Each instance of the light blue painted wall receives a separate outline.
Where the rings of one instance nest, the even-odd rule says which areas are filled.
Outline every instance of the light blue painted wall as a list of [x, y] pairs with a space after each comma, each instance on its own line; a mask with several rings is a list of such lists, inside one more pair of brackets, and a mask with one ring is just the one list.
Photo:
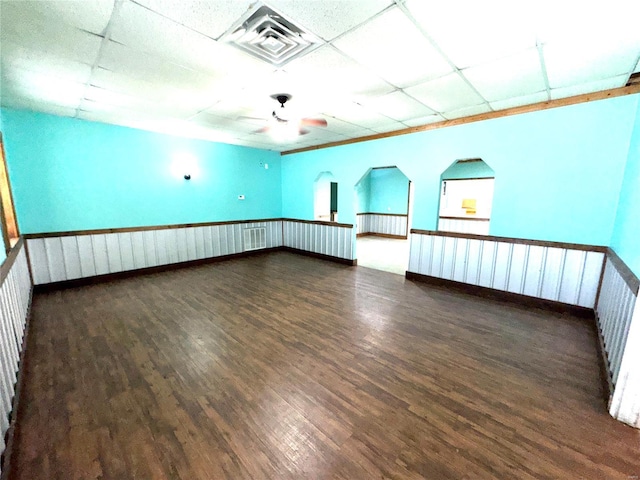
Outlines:
[[407, 214], [408, 200], [408, 179], [398, 168], [388, 168], [371, 170], [370, 175], [371, 187], [368, 206], [368, 211], [372, 213], [384, 213]]
[[369, 171], [356, 185], [356, 213], [365, 213], [369, 212], [369, 205], [371, 193], [371, 177]]
[[[342, 188], [353, 188], [369, 167], [396, 164], [415, 184], [413, 228], [435, 230], [438, 209], [440, 175], [457, 158], [481, 158], [495, 170], [495, 191], [490, 234], [502, 236], [592, 244], [607, 245], [611, 238], [638, 98], [638, 94], [489, 120], [452, 127], [288, 155], [282, 157], [283, 199], [283, 216], [305, 219], [313, 219], [313, 182], [319, 171], [332, 170]], [[355, 223], [354, 196], [340, 195], [340, 222]]]
[[611, 242], [611, 247], [631, 269], [640, 278], [640, 215], [639, 211], [640, 205], [640, 101], [639, 103], [635, 122], [635, 126], [629, 147], [627, 163]]
[[442, 180], [479, 178], [486, 178], [495, 176], [495, 172], [484, 162], [465, 162], [461, 163], [455, 162], [442, 173]]
[[[233, 220], [281, 217], [281, 156], [274, 152], [165, 135], [128, 128], [37, 113], [5, 109], [3, 113], [5, 142], [19, 225], [22, 233], [28, 233]], [[171, 175], [171, 165], [177, 155], [189, 154], [197, 159], [201, 173], [188, 181]], [[237, 200], [240, 194], [245, 195], [245, 201]], [[262, 167], [268, 162], [269, 170]]]

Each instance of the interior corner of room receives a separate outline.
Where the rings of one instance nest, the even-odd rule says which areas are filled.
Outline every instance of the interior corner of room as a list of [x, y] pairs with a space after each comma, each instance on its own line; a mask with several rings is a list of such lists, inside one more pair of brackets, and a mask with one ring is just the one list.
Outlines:
[[[640, 428], [640, 214], [640, 39], [620, 37], [619, 55], [607, 54], [601, 61], [561, 68], [564, 37], [536, 40], [519, 54], [508, 49], [488, 59], [469, 45], [462, 48], [412, 0], [364, 2], [335, 24], [325, 24], [326, 2], [303, 9], [290, 2], [208, 2], [199, 15], [161, 1], [95, 1], [75, 19], [70, 4], [44, 8], [42, 0], [22, 6], [3, 1], [3, 89], [0, 93], [0, 210], [3, 244], [0, 255], [0, 439], [2, 478], [62, 478], [62, 469], [124, 479], [134, 473], [161, 478], [295, 478], [333, 473], [339, 478], [418, 478], [426, 472], [444, 478], [506, 476], [524, 472], [529, 455], [552, 460], [532, 465], [531, 478], [639, 476], [637, 433]], [[382, 19], [407, 29], [438, 72], [418, 72], [398, 59], [395, 72], [380, 68], [365, 46], [379, 37], [368, 30]], [[227, 41], [243, 39], [258, 16], [273, 33], [259, 52], [229, 53]], [[507, 98], [499, 95], [516, 87], [491, 75], [514, 68], [534, 91]], [[222, 72], [201, 53], [235, 59], [238, 70], [262, 83]], [[96, 385], [104, 410], [90, 410], [84, 382]], [[63, 413], [53, 421], [55, 433], [43, 433], [53, 410], [41, 406], [53, 397]], [[166, 43], [158, 32], [184, 39], [197, 54]], [[590, 71], [617, 69], [616, 75], [575, 83]], [[326, 78], [328, 94], [314, 96], [329, 67], [344, 82]], [[159, 45], [132, 27], [138, 21], [149, 26]], [[297, 31], [292, 18], [315, 25], [314, 33]], [[116, 417], [137, 414], [130, 432]], [[60, 459], [46, 444], [60, 434]], [[531, 444], [502, 442], [511, 431]], [[34, 20], [20, 31], [21, 8]], [[66, 40], [47, 46], [47, 32]], [[198, 19], [224, 18], [226, 28]], [[383, 442], [387, 424], [393, 424], [390, 442]], [[281, 49], [292, 49], [291, 58], [276, 57]], [[273, 6], [288, 14], [263, 14]], [[290, 45], [289, 29], [302, 44]]]

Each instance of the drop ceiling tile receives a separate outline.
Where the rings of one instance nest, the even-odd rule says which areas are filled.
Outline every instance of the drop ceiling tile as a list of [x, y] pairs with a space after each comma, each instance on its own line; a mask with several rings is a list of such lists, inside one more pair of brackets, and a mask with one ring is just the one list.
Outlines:
[[376, 74], [364, 68], [354, 61], [345, 56], [331, 45], [326, 45], [298, 59], [294, 60], [285, 67], [286, 71], [290, 73], [296, 82], [303, 84], [309, 88], [319, 92], [332, 91], [344, 95], [358, 95], [381, 94], [393, 91], [393, 87]]
[[401, 122], [396, 122], [388, 124], [378, 127], [371, 127], [371, 130], [376, 133], [386, 133], [405, 129], [407, 128], [405, 124]]
[[259, 124], [246, 121], [237, 121], [232, 119], [216, 116], [205, 112], [201, 112], [190, 118], [189, 121], [207, 127], [219, 129], [231, 132], [231, 131], [235, 132], [239, 135], [254, 133], [262, 127], [267, 125], [267, 122], [263, 122]]
[[470, 88], [458, 74], [452, 73], [452, 74], [409, 88], [405, 89], [405, 92], [437, 112], [451, 111], [470, 106], [474, 106], [483, 102], [483, 99]]
[[152, 83], [140, 78], [135, 78], [119, 73], [114, 72], [101, 68], [97, 68], [93, 73], [90, 81], [93, 86], [112, 91], [118, 93], [143, 99], [149, 102], [171, 102], [192, 109], [201, 110], [207, 107], [217, 99], [218, 95], [210, 89], [206, 88], [203, 90], [197, 88], [187, 89], [180, 89], [169, 86], [161, 82]]
[[347, 136], [360, 131], [363, 129], [361, 126], [348, 122], [342, 120], [334, 117], [329, 116], [327, 119], [327, 125], [326, 130], [331, 132], [336, 133], [342, 134]]
[[[52, 22], [62, 22], [70, 26], [96, 34], [102, 34], [106, 27], [114, 9], [114, 0], [94, 0], [88, 1], [84, 0], [45, 1], [39, 0], [37, 1], [27, 1], [15, 2], [25, 17], [37, 16], [45, 18]], [[2, 7], [4, 12], [6, 2], [3, 3]]]
[[452, 68], [415, 26], [398, 8], [393, 8], [334, 42], [335, 46], [358, 62], [377, 73], [382, 78], [399, 87], [403, 87], [441, 76], [452, 71]]
[[416, 127], [429, 124], [440, 122], [446, 120], [442, 116], [438, 114], [430, 115], [423, 117], [416, 118], [414, 119], [406, 120], [402, 123], [409, 127]]
[[209, 89], [213, 92], [223, 82], [204, 74], [183, 67], [176, 64], [114, 42], [109, 42], [105, 47], [99, 64], [102, 68], [138, 79], [143, 79], [152, 83], [163, 83], [174, 88], [183, 89]]
[[429, 108], [411, 97], [400, 91], [396, 91], [386, 95], [375, 97], [371, 97], [362, 101], [364, 105], [388, 117], [398, 121], [402, 121], [435, 113]]
[[508, 0], [487, 0], [480, 2], [438, 2], [419, 0], [408, 0], [404, 3], [409, 12], [442, 50], [445, 55], [459, 68], [464, 68], [493, 60], [535, 46], [536, 40], [535, 32], [527, 23], [527, 16], [521, 3]]
[[17, 96], [13, 97], [4, 97], [0, 98], [0, 104], [2, 107], [22, 110], [27, 110], [61, 116], [74, 117], [77, 109], [58, 105], [53, 103], [39, 101]]
[[277, 10], [311, 32], [328, 41], [360, 24], [393, 4], [392, 0], [369, 0], [365, 2], [358, 0], [337, 0], [302, 2], [298, 0], [272, 0], [268, 3]]
[[394, 120], [379, 114], [370, 109], [352, 102], [345, 102], [340, 104], [335, 104], [328, 109], [323, 111], [324, 114], [328, 115], [361, 127], [362, 128], [368, 128], [390, 123]]
[[640, 40], [640, 32], [638, 28], [638, 18], [640, 18], [640, 2], [627, 0], [612, 0], [608, 1], [605, 8], [586, 8], [584, 2], [574, 1], [538, 0], [536, 4], [537, 8], [531, 10], [528, 23], [534, 25], [539, 43], [561, 43], [591, 41], [622, 45], [636, 43]]
[[443, 112], [442, 115], [447, 119], [455, 119], [459, 118], [472, 116], [484, 113], [490, 112], [491, 110], [488, 105], [482, 104], [463, 108], [451, 111]]
[[640, 54], [640, 39], [637, 44], [615, 44], [589, 41], [579, 42], [570, 41], [565, 43], [560, 42], [545, 44], [543, 49], [550, 87], [555, 88], [566, 87], [609, 78], [631, 72]]
[[220, 43], [134, 3], [129, 2], [122, 5], [120, 14], [113, 25], [111, 39], [136, 50], [148, 53], [186, 68], [205, 73], [210, 76], [223, 78], [231, 75], [242, 79], [249, 75], [257, 76], [272, 71], [273, 67], [225, 44]]
[[[181, 118], [191, 117], [197, 113], [197, 109], [190, 108], [182, 104], [173, 102], [170, 98], [163, 101], [151, 101], [138, 97], [130, 96], [93, 86], [89, 86], [84, 95], [85, 100], [99, 103], [142, 113]], [[85, 102], [82, 105], [84, 108]]]
[[23, 2], [2, 2], [2, 14], [0, 18], [0, 43], [9, 42], [33, 50], [53, 55], [61, 58], [88, 64], [94, 64], [101, 44], [101, 38], [63, 23], [53, 21], [37, 13], [22, 9]]
[[531, 94], [507, 99], [493, 102], [490, 103], [491, 108], [494, 110], [501, 110], [548, 101], [548, 95], [546, 91], [543, 91]]
[[25, 98], [35, 102], [48, 103], [64, 107], [77, 108], [83, 96], [86, 89], [86, 85], [28, 70], [14, 68], [8, 69], [4, 68], [2, 72], [1, 85], [2, 83], [2, 95], [7, 97], [14, 96]]
[[461, 72], [486, 100], [495, 101], [524, 95], [540, 91], [546, 88], [537, 48], [532, 48], [511, 56], [465, 69]]
[[91, 65], [78, 62], [40, 51], [34, 50], [20, 46], [12, 42], [2, 42], [2, 67], [9, 70], [15, 68], [37, 72], [41, 74], [60, 78], [79, 83], [88, 83], [91, 73]]
[[219, 37], [224, 33], [249, 10], [255, 0], [182, 0], [178, 2], [174, 0], [136, 0], [137, 3], [191, 29], [215, 39]]
[[626, 74], [610, 78], [568, 87], [564, 87], [555, 89], [551, 89], [551, 98], [556, 99], [590, 93], [624, 86], [629, 78]]

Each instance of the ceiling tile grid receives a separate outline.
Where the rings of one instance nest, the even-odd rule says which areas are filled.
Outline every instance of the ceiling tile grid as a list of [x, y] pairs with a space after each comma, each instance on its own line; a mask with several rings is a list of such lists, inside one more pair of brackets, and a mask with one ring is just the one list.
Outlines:
[[[523, 2], [504, 0], [432, 2], [421, 0], [267, 0], [262, 3], [293, 24], [322, 40], [319, 47], [279, 68], [251, 56], [227, 43], [224, 36], [259, 6], [254, 0], [47, 0], [15, 1], [0, 0], [0, 105], [199, 138], [281, 151], [373, 135], [624, 86], [632, 73], [640, 72], [640, 1], [611, 0], [600, 8], [588, 8], [578, 0]], [[278, 136], [273, 111], [290, 118], [309, 117], [327, 120], [326, 128], [309, 126], [307, 134], [296, 137]], [[271, 96], [278, 93], [291, 94], [283, 112]]]

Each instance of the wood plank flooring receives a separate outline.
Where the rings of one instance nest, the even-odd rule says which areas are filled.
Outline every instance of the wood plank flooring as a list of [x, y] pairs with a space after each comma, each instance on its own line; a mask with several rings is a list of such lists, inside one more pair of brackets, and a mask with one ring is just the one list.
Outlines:
[[585, 320], [500, 303], [407, 281], [398, 275], [280, 252], [35, 296], [12, 471], [14, 479], [350, 479], [632, 479], [640, 476], [640, 432], [613, 420], [606, 412], [601, 396], [595, 336]]

